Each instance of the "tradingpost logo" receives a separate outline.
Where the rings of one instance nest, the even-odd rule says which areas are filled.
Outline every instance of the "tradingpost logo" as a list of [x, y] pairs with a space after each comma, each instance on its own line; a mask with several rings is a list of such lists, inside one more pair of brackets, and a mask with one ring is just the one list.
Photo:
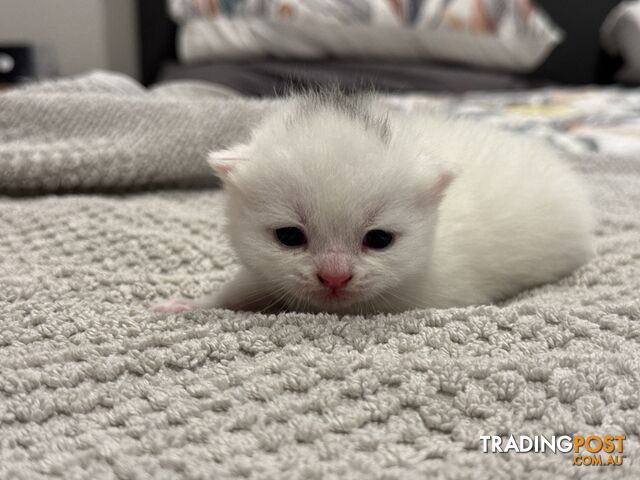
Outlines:
[[546, 436], [538, 435], [529, 436], [525, 435], [516, 436], [512, 435], [508, 437], [484, 435], [480, 437], [483, 453], [543, 453], [547, 452], [567, 454], [573, 452], [572, 464], [576, 466], [618, 466], [623, 464], [623, 455], [625, 435], [591, 435], [587, 436], [579, 435]]

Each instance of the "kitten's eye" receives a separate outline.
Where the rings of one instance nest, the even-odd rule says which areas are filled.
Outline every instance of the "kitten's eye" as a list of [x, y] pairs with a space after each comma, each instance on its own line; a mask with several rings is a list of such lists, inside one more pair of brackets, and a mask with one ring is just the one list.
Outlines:
[[283, 245], [290, 247], [299, 247], [305, 245], [307, 242], [306, 236], [302, 230], [296, 227], [283, 227], [275, 230], [275, 235], [278, 241]]
[[393, 241], [394, 237], [392, 233], [377, 229], [375, 230], [371, 230], [367, 232], [363, 240], [363, 245], [368, 248], [375, 249], [384, 249], [391, 245]]

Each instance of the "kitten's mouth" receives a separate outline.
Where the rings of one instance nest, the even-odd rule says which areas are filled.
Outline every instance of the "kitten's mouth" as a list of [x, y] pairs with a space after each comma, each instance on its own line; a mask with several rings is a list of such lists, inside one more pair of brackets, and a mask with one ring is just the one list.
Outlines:
[[295, 292], [302, 302], [309, 304], [322, 311], [338, 311], [364, 300], [362, 297], [362, 293], [356, 290], [343, 288], [339, 289], [319, 288], [314, 288], [304, 289], [307, 291]]
[[319, 303], [324, 304], [344, 305], [354, 303], [356, 300], [357, 295], [353, 292], [347, 290], [341, 289], [331, 289], [329, 290], [323, 290], [313, 295], [314, 297]]
[[327, 298], [336, 299], [342, 298], [349, 295], [344, 292], [345, 291], [337, 290], [329, 290], [325, 295]]

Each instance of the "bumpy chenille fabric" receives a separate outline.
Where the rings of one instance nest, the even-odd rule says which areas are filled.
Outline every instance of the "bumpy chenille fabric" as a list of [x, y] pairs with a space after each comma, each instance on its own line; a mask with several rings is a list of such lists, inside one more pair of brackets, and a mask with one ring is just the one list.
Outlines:
[[[640, 299], [640, 172], [637, 163], [588, 156], [576, 163], [593, 188], [598, 207], [597, 258], [563, 281], [525, 293], [502, 305], [459, 309], [409, 312], [401, 315], [344, 318], [328, 315], [286, 314], [271, 316], [215, 310], [163, 316], [148, 311], [153, 300], [179, 294], [194, 296], [219, 287], [237, 267], [222, 231], [223, 192], [216, 190], [162, 191], [116, 195], [79, 194], [0, 198], [0, 479], [107, 479], [180, 478], [317, 479], [640, 478]], [[537, 434], [626, 434], [623, 467], [575, 467], [570, 455], [482, 453], [480, 435]]]

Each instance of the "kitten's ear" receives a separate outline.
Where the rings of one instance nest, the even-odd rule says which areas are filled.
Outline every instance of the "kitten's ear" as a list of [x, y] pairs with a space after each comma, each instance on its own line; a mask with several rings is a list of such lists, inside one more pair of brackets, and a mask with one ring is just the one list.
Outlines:
[[453, 181], [457, 175], [452, 171], [442, 171], [439, 175], [434, 186], [432, 186], [430, 192], [430, 197], [438, 199], [442, 199], [446, 191]]
[[436, 179], [430, 182], [425, 195], [422, 196], [422, 201], [429, 206], [436, 206], [440, 204], [450, 186], [457, 176], [457, 172], [453, 169], [442, 169], [435, 178]]
[[226, 184], [231, 183], [234, 175], [243, 162], [249, 161], [250, 149], [248, 145], [238, 145], [229, 149], [214, 151], [210, 152], [207, 159], [208, 163], [221, 180]]

